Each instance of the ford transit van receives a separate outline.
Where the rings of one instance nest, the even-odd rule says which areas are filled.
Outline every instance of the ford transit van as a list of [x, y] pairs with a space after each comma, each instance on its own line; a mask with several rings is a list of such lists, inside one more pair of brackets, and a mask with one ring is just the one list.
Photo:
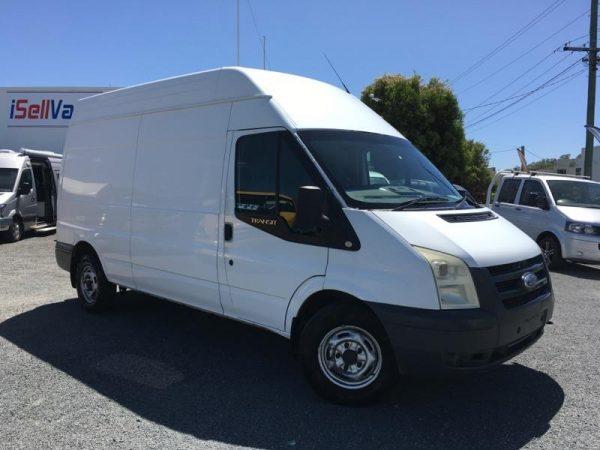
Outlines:
[[538, 340], [553, 312], [553, 296], [548, 272], [537, 244], [503, 218], [461, 196], [444, 176], [403, 136], [356, 98], [326, 83], [287, 74], [233, 67], [192, 74], [113, 91], [82, 100], [66, 138], [59, 210], [56, 256], [59, 266], [68, 271], [82, 306], [89, 311], [101, 311], [114, 300], [117, 287], [125, 287], [261, 327], [289, 338], [313, 387], [322, 395], [339, 403], [362, 403], [375, 399], [405, 373], [448, 374], [488, 369], [514, 356]]
[[62, 155], [53, 152], [23, 149], [15, 151], [0, 148], [0, 237], [11, 242], [15, 242], [21, 239], [24, 232], [33, 229], [46, 229], [55, 225], [56, 219], [57, 188], [61, 165]]

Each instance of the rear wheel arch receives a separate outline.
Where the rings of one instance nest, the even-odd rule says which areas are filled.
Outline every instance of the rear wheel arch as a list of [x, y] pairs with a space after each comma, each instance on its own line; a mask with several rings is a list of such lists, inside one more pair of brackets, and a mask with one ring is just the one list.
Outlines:
[[72, 287], [76, 288], [76, 270], [80, 259], [85, 255], [91, 255], [100, 261], [97, 253], [91, 244], [85, 241], [79, 241], [73, 248], [70, 266], [70, 279]]

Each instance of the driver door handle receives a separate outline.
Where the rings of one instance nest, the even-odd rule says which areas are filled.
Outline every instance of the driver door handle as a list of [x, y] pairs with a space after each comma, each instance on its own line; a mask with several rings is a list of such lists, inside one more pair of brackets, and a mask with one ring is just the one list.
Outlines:
[[228, 222], [225, 222], [224, 227], [224, 240], [227, 241], [231, 241], [233, 237], [233, 224]]

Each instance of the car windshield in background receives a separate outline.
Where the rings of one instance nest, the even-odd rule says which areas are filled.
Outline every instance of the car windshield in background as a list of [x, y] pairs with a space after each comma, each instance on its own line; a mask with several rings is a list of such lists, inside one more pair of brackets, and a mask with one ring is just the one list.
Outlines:
[[0, 192], [10, 192], [13, 190], [18, 172], [18, 169], [6, 168], [0, 168]]
[[548, 184], [555, 202], [559, 206], [570, 206], [581, 207], [600, 208], [600, 183], [587, 182], [571, 180], [547, 180]]
[[388, 209], [406, 205], [411, 209], [419, 207], [449, 207], [460, 201], [462, 197], [430, 161], [417, 150], [408, 140], [395, 137], [364, 132], [328, 130], [309, 130], [299, 132], [300, 137], [339, 190], [344, 196], [350, 206], [362, 208], [383, 208]]

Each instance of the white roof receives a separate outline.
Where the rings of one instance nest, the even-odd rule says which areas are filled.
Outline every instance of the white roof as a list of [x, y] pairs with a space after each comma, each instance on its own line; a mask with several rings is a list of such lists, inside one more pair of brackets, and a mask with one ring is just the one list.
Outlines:
[[90, 120], [98, 118], [142, 113], [165, 109], [230, 101], [237, 101], [262, 98], [270, 102], [285, 126], [296, 129], [324, 128], [366, 131], [402, 137], [397, 131], [358, 99], [336, 87], [316, 80], [284, 73], [237, 67], [226, 67], [218, 69], [184, 75], [116, 90], [83, 99], [75, 117], [76, 121]]
[[23, 164], [23, 159], [21, 154], [12, 150], [6, 149], [0, 149], [0, 167], [5, 168], [11, 168], [20, 169]]
[[585, 178], [571, 175], [553, 174], [543, 173], [545, 174], [537, 173], [535, 171], [530, 174], [525, 173], [521, 173], [512, 175], [510, 173], [505, 176], [508, 178], [521, 178], [530, 179], [530, 178], [547, 180], [566, 180], [586, 182], [596, 183], [598, 182]]

